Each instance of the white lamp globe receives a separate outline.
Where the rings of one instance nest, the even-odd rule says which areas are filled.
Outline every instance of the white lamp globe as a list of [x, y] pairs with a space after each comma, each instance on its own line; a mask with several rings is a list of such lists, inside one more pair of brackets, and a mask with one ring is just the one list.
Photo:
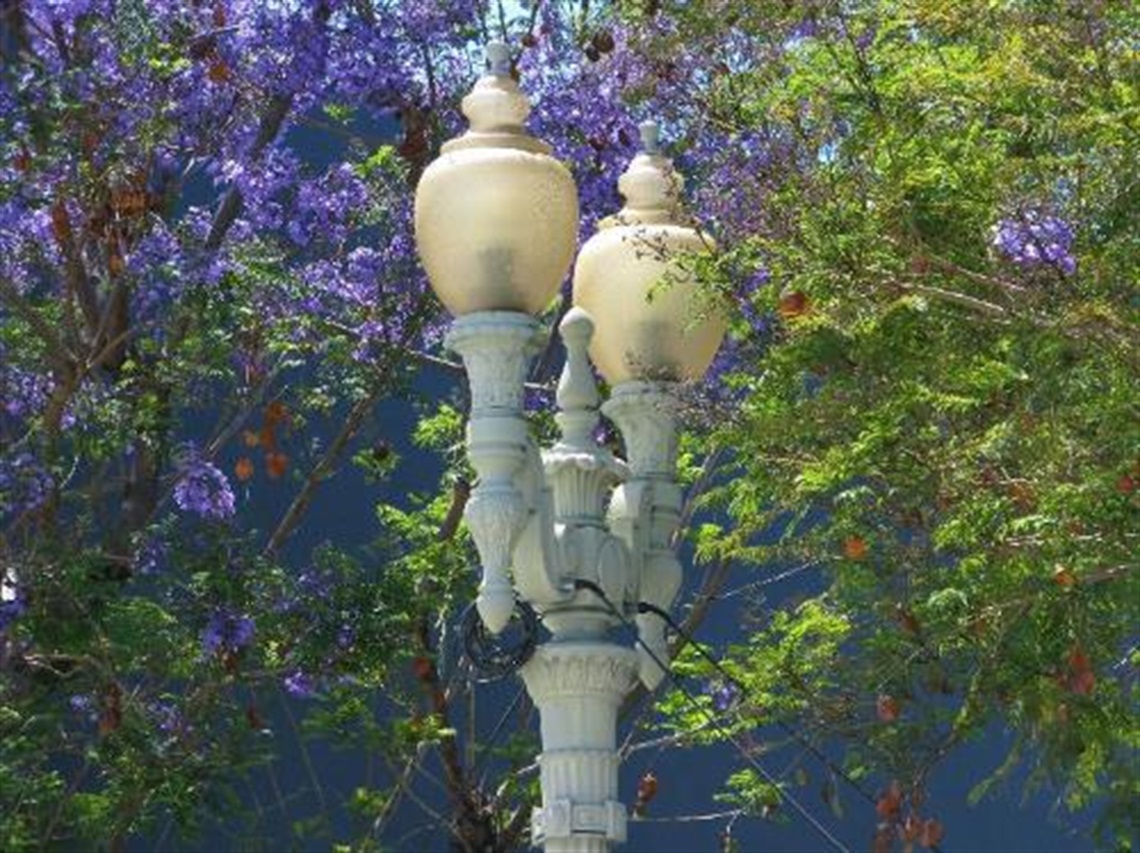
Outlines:
[[590, 312], [596, 327], [589, 355], [611, 386], [630, 381], [685, 381], [703, 376], [720, 345], [726, 331], [724, 316], [701, 295], [691, 272], [679, 261], [679, 257], [713, 250], [713, 238], [682, 222], [679, 200], [682, 181], [669, 159], [659, 154], [655, 122], [641, 124], [643, 152], [634, 158], [618, 185], [627, 205], [616, 215], [600, 222], [598, 232], [582, 246], [574, 271], [574, 304]]
[[443, 144], [440, 157], [430, 164], [419, 181], [415, 201], [415, 233], [418, 249], [434, 291], [454, 316], [480, 311], [515, 311], [540, 314], [555, 296], [571, 262], [576, 244], [578, 205], [576, 188], [568, 170], [550, 155], [550, 146], [526, 133], [522, 126], [532, 107], [509, 73], [509, 49], [503, 43], [492, 43], [486, 48], [490, 67], [461, 105], [471, 127], [463, 136]]

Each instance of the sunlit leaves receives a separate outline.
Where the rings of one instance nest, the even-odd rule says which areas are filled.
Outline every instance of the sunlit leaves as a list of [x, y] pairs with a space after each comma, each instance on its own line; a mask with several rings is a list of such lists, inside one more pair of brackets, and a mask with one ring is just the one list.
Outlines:
[[[933, 770], [946, 742], [970, 736], [999, 716], [1026, 737], [1014, 761], [1036, 767], [1032, 782], [1072, 786], [1071, 808], [1120, 795], [1131, 676], [1104, 663], [1134, 641], [1138, 594], [1136, 570], [1137, 330], [1136, 300], [1121, 283], [1135, 281], [1135, 207], [1136, 166], [1115, 155], [1135, 142], [1135, 121], [1119, 94], [1119, 76], [1134, 74], [1134, 57], [1121, 47], [1136, 30], [1106, 7], [865, 3], [808, 16], [778, 4], [678, 12], [685, 25], [702, 34], [726, 13], [756, 37], [773, 28], [782, 62], [747, 67], [735, 80], [739, 97], [761, 121], [791, 127], [808, 154], [766, 199], [767, 230], [728, 250], [745, 259], [761, 247], [770, 280], [757, 296], [782, 321], [773, 345], [755, 365], [736, 420], [717, 429], [715, 441], [738, 449], [736, 471], [709, 503], [727, 508], [733, 522], [701, 536], [701, 553], [750, 562], [818, 560], [827, 611], [850, 618], [840, 678], [780, 668], [780, 637], [760, 632], [754, 645], [731, 656], [763, 685], [766, 709], [805, 692], [805, 712], [904, 784]], [[884, 842], [938, 843], [942, 827], [903, 809], [885, 829]], [[994, 226], [1015, 221], [1049, 227], [1027, 227], [996, 248]], [[839, 696], [847, 702], [841, 713], [822, 713]]]

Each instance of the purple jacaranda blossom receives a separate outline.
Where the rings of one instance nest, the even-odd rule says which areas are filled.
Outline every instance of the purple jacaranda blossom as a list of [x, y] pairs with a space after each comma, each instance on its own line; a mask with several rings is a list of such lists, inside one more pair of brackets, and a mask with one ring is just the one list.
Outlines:
[[219, 520], [233, 517], [235, 510], [235, 498], [228, 479], [216, 466], [201, 457], [193, 447], [187, 447], [178, 465], [178, 479], [174, 489], [174, 501], [181, 510], [209, 519]]
[[[738, 372], [754, 372], [772, 342], [777, 323], [776, 315], [759, 310], [746, 294], [735, 300], [736, 313], [745, 323], [736, 325], [722, 343], [703, 379], [694, 390], [693, 408], [703, 411], [702, 421], [711, 418], [710, 424], [718, 417], [732, 417], [745, 395], [744, 388], [733, 382], [732, 375]], [[746, 293], [755, 290], [768, 282], [769, 276], [767, 269], [761, 268], [751, 273], [744, 287]]]
[[343, 624], [337, 628], [335, 639], [336, 645], [343, 650], [349, 649], [354, 645], [356, 638], [356, 631], [351, 625]]
[[318, 598], [326, 598], [332, 591], [335, 581], [329, 572], [315, 567], [311, 567], [300, 574], [297, 579], [298, 593], [303, 596]]
[[390, 244], [401, 241], [392, 240], [384, 249], [362, 245], [339, 257], [317, 259], [298, 270], [302, 290], [288, 295], [268, 293], [263, 296], [266, 316], [287, 316], [303, 304], [308, 318], [326, 320], [356, 335], [355, 359], [362, 361], [373, 359], [390, 347], [405, 347], [425, 338], [421, 306], [426, 287], [422, 272], [415, 263], [413, 246], [409, 243], [398, 251]]
[[335, 577], [328, 571], [316, 566], [310, 566], [301, 572], [292, 579], [292, 587], [282, 592], [273, 609], [280, 613], [292, 613], [311, 610], [314, 602], [326, 601], [332, 594], [336, 581]]
[[525, 411], [534, 412], [553, 411], [555, 400], [554, 389], [547, 387], [538, 387], [530, 385], [524, 388], [523, 402]]
[[174, 735], [186, 728], [185, 718], [175, 703], [168, 701], [154, 700], [147, 703], [147, 709], [155, 721], [159, 731], [168, 735]]
[[740, 697], [740, 691], [737, 685], [729, 681], [718, 680], [709, 682], [705, 688], [706, 695], [710, 696], [713, 707], [717, 712], [723, 713], [733, 707]]
[[592, 433], [592, 437], [599, 446], [606, 447], [612, 451], [619, 447], [621, 443], [621, 438], [620, 433], [615, 424], [609, 418], [602, 416], [599, 420]]
[[321, 259], [307, 266], [302, 272], [302, 278], [315, 298], [313, 305], [314, 311], [328, 315], [342, 314], [352, 310], [360, 311], [372, 308], [379, 299], [379, 290], [384, 272], [384, 262], [379, 252], [371, 247], [358, 247], [341, 259]]
[[741, 390], [733, 386], [730, 378], [735, 372], [748, 367], [747, 361], [750, 348], [743, 345], [736, 337], [728, 336], [723, 342], [700, 383], [693, 390], [689, 407], [704, 416], [700, 420], [711, 418], [710, 423], [723, 416], [730, 417], [737, 407], [743, 396]]
[[759, 356], [770, 343], [778, 322], [777, 316], [773, 312], [761, 311], [750, 299], [741, 299], [738, 304], [740, 315], [747, 325], [747, 329], [743, 334], [744, 342]]
[[778, 177], [790, 168], [796, 153], [795, 142], [785, 130], [775, 128], [731, 134], [710, 127], [703, 131], [695, 144], [677, 162], [678, 167], [693, 187], [692, 207], [720, 241], [730, 243], [770, 230], [768, 198]]
[[43, 11], [49, 19], [63, 27], [72, 27], [83, 16], [108, 11], [105, 3], [98, 2], [98, 0], [42, 0]]
[[179, 239], [162, 223], [156, 225], [133, 246], [127, 259], [126, 270], [132, 277], [132, 313], [136, 322], [153, 321], [180, 296], [184, 285], [183, 272], [184, 267]]
[[301, 670], [297, 669], [285, 676], [282, 683], [286, 692], [295, 698], [309, 698], [316, 693], [316, 683], [312, 677]]
[[135, 551], [134, 562], [135, 571], [144, 575], [156, 573], [165, 567], [170, 556], [170, 545], [158, 535], [146, 536]]
[[8, 521], [15, 517], [39, 508], [47, 498], [54, 484], [54, 480], [33, 455], [26, 451], [17, 451], [10, 455], [0, 456], [0, 524]]
[[267, 94], [308, 98], [313, 96], [313, 82], [323, 79], [330, 47], [330, 36], [326, 16], [315, 12], [321, 8], [316, 4], [299, 4], [298, 8], [287, 4], [265, 3], [257, 0], [233, 3], [232, 14], [238, 27], [237, 38], [232, 42], [228, 57], [233, 64], [239, 65], [243, 79]]
[[89, 694], [73, 694], [68, 699], [68, 706], [69, 710], [88, 724], [94, 724], [98, 717], [98, 709], [94, 698]]
[[806, 16], [790, 30], [789, 37], [793, 40], [801, 40], [815, 37], [819, 31], [819, 24], [814, 14], [810, 14]]
[[[33, 286], [36, 279], [35, 270], [44, 264], [56, 264], [63, 260], [52, 234], [50, 204], [28, 192], [0, 202], [0, 274], [22, 292]], [[18, 185], [21, 181], [18, 175], [0, 173], [0, 187]], [[0, 123], [0, 135], [5, 130]]]
[[286, 227], [291, 211], [290, 197], [301, 178], [301, 161], [294, 152], [286, 148], [273, 148], [254, 163], [244, 159], [244, 152], [235, 152], [234, 156], [211, 167], [216, 185], [221, 189], [236, 189], [242, 194], [244, 215], [241, 225], [250, 231], [276, 231]]
[[1076, 270], [1076, 260], [1072, 253], [1074, 234], [1072, 226], [1060, 217], [1033, 208], [1022, 212], [1018, 216], [1002, 219], [993, 229], [993, 245], [1003, 257], [1026, 270], [1051, 265], [1065, 275], [1072, 275]]
[[55, 384], [49, 376], [36, 374], [25, 370], [11, 362], [4, 347], [0, 344], [0, 411], [12, 418], [23, 419], [34, 416], [42, 411], [46, 405]]
[[340, 33], [331, 47], [327, 61], [331, 96], [345, 103], [360, 104], [389, 119], [397, 98], [395, 93], [411, 91], [414, 87], [414, 77], [407, 63], [400, 61], [400, 54], [407, 46], [397, 33], [389, 29], [356, 27], [346, 29]]
[[302, 181], [297, 189], [295, 203], [286, 228], [287, 234], [296, 245], [304, 247], [319, 239], [335, 246], [343, 243], [349, 235], [355, 219], [360, 217], [366, 210], [369, 202], [368, 188], [349, 163], [340, 163], [318, 179]]
[[873, 45], [878, 34], [878, 24], [875, 22], [870, 22], [863, 26], [852, 42], [858, 51], [863, 52], [867, 51]]
[[752, 270], [745, 278], [743, 285], [743, 294], [751, 294], [765, 286], [771, 281], [771, 271], [766, 267], [761, 265]]
[[202, 633], [201, 638], [203, 653], [208, 657], [220, 652], [235, 653], [249, 645], [252, 641], [255, 633], [255, 624], [252, 618], [227, 608], [219, 608], [212, 613], [207, 624]]

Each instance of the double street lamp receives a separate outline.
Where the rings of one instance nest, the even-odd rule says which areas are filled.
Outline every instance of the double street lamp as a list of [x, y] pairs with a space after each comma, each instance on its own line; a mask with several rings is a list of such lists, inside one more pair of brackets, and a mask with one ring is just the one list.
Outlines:
[[[662, 680], [667, 654], [663, 620], [652, 611], [671, 607], [683, 573], [673, 547], [683, 497], [675, 476], [677, 446], [676, 385], [704, 374], [725, 333], [719, 315], [695, 317], [696, 284], [677, 259], [708, 247], [711, 239], [683, 222], [679, 211], [680, 178], [657, 148], [656, 125], [641, 125], [643, 148], [618, 183], [627, 204], [580, 249], [573, 274], [573, 306], [559, 326], [568, 357], [557, 388], [559, 441], [542, 451], [530, 435], [522, 407], [529, 362], [541, 350], [544, 331], [536, 318], [554, 298], [574, 256], [578, 218], [577, 191], [568, 170], [522, 127], [532, 107], [509, 73], [508, 46], [493, 42], [487, 49], [490, 68], [462, 103], [470, 130], [443, 145], [440, 157], [427, 167], [417, 187], [415, 221], [418, 248], [434, 291], [455, 318], [445, 343], [462, 357], [472, 391], [466, 450], [478, 477], [465, 514], [483, 565], [476, 607], [486, 629], [495, 635], [505, 628], [522, 601], [537, 611], [551, 636], [519, 670], [541, 716], [541, 806], [534, 813], [532, 839], [549, 851], [606, 851], [626, 837], [626, 808], [618, 799], [617, 711], [638, 680], [651, 689]], [[618, 459], [594, 439], [600, 410], [619, 427], [628, 459]], [[630, 617], [637, 622], [637, 649], [619, 644], [610, 633]], [[614, 391], [602, 405], [590, 368], [591, 359]]]

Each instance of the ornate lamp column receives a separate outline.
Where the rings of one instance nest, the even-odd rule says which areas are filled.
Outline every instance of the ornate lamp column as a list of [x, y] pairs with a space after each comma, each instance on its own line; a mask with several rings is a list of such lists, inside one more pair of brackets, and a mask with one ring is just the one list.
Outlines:
[[[619, 213], [600, 222], [598, 232], [581, 248], [574, 275], [574, 302], [597, 318], [598, 328], [589, 353], [614, 392], [602, 410], [620, 429], [633, 476], [615, 491], [610, 506], [610, 527], [630, 545], [638, 581], [639, 601], [668, 610], [680, 588], [682, 569], [671, 544], [679, 522], [683, 494], [675, 480], [677, 450], [675, 386], [679, 381], [700, 379], [705, 373], [726, 333], [723, 316], [699, 296], [692, 272], [678, 262], [678, 257], [710, 251], [715, 245], [711, 237], [688, 224], [680, 203], [683, 180], [659, 149], [657, 124], [648, 121], [640, 126], [643, 153], [636, 156], [618, 183], [626, 204]], [[637, 615], [641, 680], [653, 689], [665, 674], [657, 662], [668, 659], [663, 620], [651, 613]]]
[[576, 188], [567, 169], [550, 155], [550, 147], [522, 129], [531, 105], [509, 74], [509, 50], [504, 43], [491, 43], [486, 50], [490, 67], [461, 105], [471, 127], [462, 137], [443, 144], [440, 157], [427, 167], [416, 189], [415, 225], [418, 248], [434, 291], [456, 318], [446, 343], [462, 356], [470, 379], [473, 406], [467, 435], [470, 459], [480, 479], [465, 513], [483, 560], [483, 577], [476, 605], [487, 627], [495, 634], [507, 625], [516, 602], [508, 575], [512, 551], [529, 511], [517, 478], [530, 454], [522, 398], [527, 367], [539, 344], [540, 327], [534, 317], [549, 305], [567, 271], [575, 251], [578, 211]]
[[[573, 255], [578, 212], [575, 188], [567, 170], [549, 155], [549, 147], [522, 130], [530, 105], [509, 75], [507, 46], [493, 43], [488, 49], [490, 69], [462, 104], [471, 130], [446, 145], [421, 178], [416, 200], [416, 237], [432, 286], [456, 318], [446, 341], [463, 359], [471, 385], [472, 409], [467, 432], [468, 455], [479, 476], [465, 514], [481, 558], [483, 576], [476, 604], [483, 624], [494, 634], [506, 627], [520, 600], [533, 606], [552, 635], [520, 670], [529, 692], [541, 712], [541, 804], [533, 818], [533, 841], [551, 852], [605, 851], [626, 837], [626, 809], [619, 799], [616, 711], [638, 677], [651, 688], [664, 676], [664, 627], [656, 615], [637, 615], [641, 652], [614, 642], [609, 632], [646, 602], [667, 609], [680, 585], [681, 567], [671, 548], [682, 497], [674, 478], [676, 435], [672, 388], [677, 381], [703, 374], [724, 333], [719, 317], [690, 322], [694, 284], [677, 263], [677, 254], [706, 248], [707, 238], [681, 223], [676, 210], [680, 181], [656, 147], [656, 127], [643, 127], [644, 153], [635, 159], [619, 184], [628, 204], [584, 246], [574, 277], [575, 303], [560, 326], [568, 357], [558, 389], [560, 441], [541, 452], [527, 431], [522, 405], [523, 381], [542, 334], [535, 318], [556, 293]], [[603, 409], [623, 431], [629, 462], [617, 459], [593, 439], [600, 403], [587, 352], [616, 390]]]

